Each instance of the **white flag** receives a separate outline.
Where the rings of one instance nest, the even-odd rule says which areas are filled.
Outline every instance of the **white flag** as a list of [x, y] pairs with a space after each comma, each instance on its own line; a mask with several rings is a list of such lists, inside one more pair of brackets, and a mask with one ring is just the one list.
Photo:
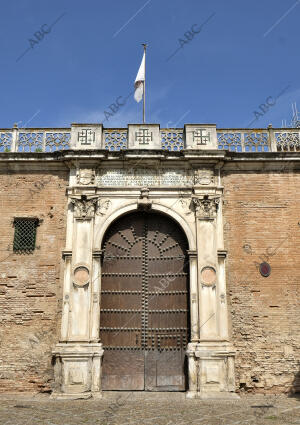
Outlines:
[[140, 102], [142, 100], [143, 96], [143, 91], [145, 80], [145, 51], [143, 57], [143, 58], [139, 69], [135, 80], [135, 85], [134, 83], [135, 88], [134, 99], [138, 102]]

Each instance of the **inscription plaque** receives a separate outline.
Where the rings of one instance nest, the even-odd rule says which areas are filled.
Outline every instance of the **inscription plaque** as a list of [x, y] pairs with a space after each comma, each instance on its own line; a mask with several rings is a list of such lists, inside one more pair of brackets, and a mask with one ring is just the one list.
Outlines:
[[109, 187], [118, 186], [127, 186], [131, 187], [140, 186], [148, 187], [153, 186], [192, 186], [194, 181], [192, 170], [157, 169], [149, 169], [142, 168], [138, 169], [125, 169], [103, 170], [100, 173], [97, 177], [97, 184], [100, 186], [111, 186]]

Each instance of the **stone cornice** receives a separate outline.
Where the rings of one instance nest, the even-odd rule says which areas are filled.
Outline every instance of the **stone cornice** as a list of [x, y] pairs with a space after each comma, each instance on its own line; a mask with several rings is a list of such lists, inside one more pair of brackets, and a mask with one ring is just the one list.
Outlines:
[[101, 149], [89, 150], [68, 150], [49, 153], [45, 152], [0, 152], [0, 163], [21, 162], [49, 162], [84, 161], [93, 161], [97, 162], [102, 161], [130, 161], [138, 159], [147, 160], [172, 161], [188, 161], [191, 165], [199, 163], [199, 162], [217, 164], [221, 161], [227, 162], [252, 162], [256, 163], [261, 162], [270, 162], [287, 161], [300, 162], [300, 152], [234, 152], [222, 150], [207, 150], [203, 151], [187, 149], [173, 152], [165, 151], [159, 149], [155, 150], [134, 150], [113, 152]]

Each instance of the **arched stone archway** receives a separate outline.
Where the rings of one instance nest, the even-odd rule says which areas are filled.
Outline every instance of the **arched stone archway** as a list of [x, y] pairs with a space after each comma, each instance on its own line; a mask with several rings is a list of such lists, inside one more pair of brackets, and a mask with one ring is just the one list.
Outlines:
[[[184, 233], [187, 239], [188, 243], [189, 250], [195, 250], [196, 246], [195, 223], [192, 225], [186, 221], [184, 217], [178, 213], [174, 207], [169, 207], [161, 203], [153, 201], [151, 208], [152, 211], [165, 215], [177, 223]], [[137, 210], [137, 202], [132, 202], [122, 206], [114, 210], [106, 217], [101, 226], [97, 227], [95, 230], [95, 243], [100, 243], [101, 247], [104, 235], [111, 224], [116, 220], [122, 216], [129, 213]]]
[[169, 217], [160, 213], [135, 211], [122, 216], [113, 222], [107, 230], [102, 245], [102, 262], [100, 316], [100, 336], [104, 351], [102, 370], [102, 390], [111, 390], [184, 391], [187, 385], [185, 353], [190, 338], [189, 331], [190, 326], [188, 280], [189, 262], [187, 253], [188, 249], [188, 242], [184, 233], [178, 224]]

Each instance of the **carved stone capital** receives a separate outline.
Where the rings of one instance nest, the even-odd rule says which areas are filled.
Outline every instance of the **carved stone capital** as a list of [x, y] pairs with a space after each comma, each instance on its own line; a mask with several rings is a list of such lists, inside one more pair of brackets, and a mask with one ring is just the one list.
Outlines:
[[194, 208], [197, 218], [210, 219], [212, 219], [216, 217], [218, 206], [220, 201], [220, 197], [216, 197], [214, 196], [212, 197], [208, 195], [204, 195], [199, 197], [197, 196], [193, 196], [192, 199], [192, 204]]
[[87, 219], [93, 218], [97, 209], [98, 205], [98, 196], [92, 196], [82, 195], [80, 196], [71, 196], [71, 203], [73, 204], [74, 212], [74, 217], [76, 218]]

